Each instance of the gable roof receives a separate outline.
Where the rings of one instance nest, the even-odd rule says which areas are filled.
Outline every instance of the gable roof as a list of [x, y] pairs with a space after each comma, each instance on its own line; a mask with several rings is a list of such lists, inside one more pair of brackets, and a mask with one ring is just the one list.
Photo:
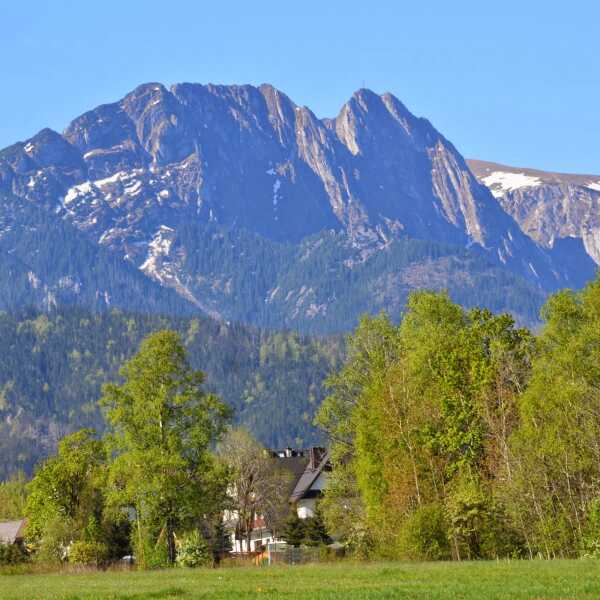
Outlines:
[[280, 452], [273, 452], [272, 470], [284, 474], [281, 482], [282, 488], [281, 492], [288, 501], [298, 481], [302, 476], [306, 469], [310, 459], [302, 452], [295, 452], [290, 456], [282, 456]]
[[322, 472], [331, 469], [329, 450], [322, 447], [313, 447], [297, 450], [288, 447], [283, 450], [275, 450], [269, 451], [274, 460], [273, 468], [289, 472], [290, 477], [287, 491], [288, 502], [294, 503], [301, 499], [318, 493], [310, 488]]
[[301, 499], [310, 495], [311, 487], [324, 470], [329, 470], [330, 466], [330, 456], [329, 451], [324, 451], [320, 460], [317, 464], [311, 460], [298, 480], [290, 496], [290, 502], [296, 502]]
[[7, 544], [13, 544], [18, 540], [23, 538], [26, 521], [23, 518], [22, 520], [6, 522], [0, 522], [0, 543]]

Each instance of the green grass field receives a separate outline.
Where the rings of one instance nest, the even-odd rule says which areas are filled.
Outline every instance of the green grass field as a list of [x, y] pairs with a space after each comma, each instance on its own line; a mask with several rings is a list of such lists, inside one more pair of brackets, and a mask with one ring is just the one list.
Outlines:
[[244, 567], [207, 570], [172, 570], [152, 572], [104, 572], [88, 574], [0, 575], [0, 599], [7, 600], [50, 599], [54, 600], [101, 599], [152, 599], [187, 598], [225, 599], [274, 598], [349, 599], [378, 598], [491, 600], [496, 599], [600, 599], [600, 561], [577, 561], [490, 562], [413, 564], [405, 563], [345, 563], [288, 567]]

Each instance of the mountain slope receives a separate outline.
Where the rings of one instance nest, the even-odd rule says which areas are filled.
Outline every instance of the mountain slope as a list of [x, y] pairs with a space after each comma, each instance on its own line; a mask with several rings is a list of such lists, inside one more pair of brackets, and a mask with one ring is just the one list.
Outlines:
[[173, 314], [192, 314], [193, 308], [172, 290], [161, 287], [150, 281], [132, 265], [122, 260], [112, 252], [94, 243], [66, 221], [58, 220], [42, 208], [14, 197], [5, 197], [0, 194], [0, 310], [26, 306], [36, 306], [47, 310], [59, 306], [76, 304], [98, 309], [118, 307], [150, 312], [163, 312]]
[[572, 265], [571, 270], [578, 286], [589, 278], [589, 270], [600, 263], [600, 175], [581, 175], [554, 173], [531, 169], [514, 167], [476, 160], [469, 160], [468, 165], [482, 184], [487, 185], [504, 210], [516, 220], [524, 232], [552, 254], [562, 254], [568, 256]]
[[[116, 103], [103, 105], [75, 119], [62, 135], [48, 130], [0, 152], [0, 191], [44, 211], [56, 222], [64, 223], [143, 274], [159, 288], [170, 288], [191, 308], [220, 318], [324, 332], [352, 327], [361, 311], [400, 310], [408, 290], [423, 286], [448, 287], [467, 304], [476, 304], [484, 296], [495, 309], [511, 310], [531, 322], [546, 291], [582, 283], [584, 267], [573, 280], [572, 264], [581, 258], [566, 247], [561, 253], [533, 241], [473, 175], [461, 155], [427, 120], [415, 117], [393, 96], [359, 89], [333, 119], [320, 119], [271, 86], [227, 86], [180, 84], [168, 88], [154, 83], [142, 85]], [[501, 280], [522, 293], [510, 296], [502, 283], [494, 287], [495, 298], [481, 286]], [[0, 215], [13, 209], [0, 207]]]
[[103, 423], [97, 404], [103, 382], [118, 380], [119, 365], [136, 351], [142, 338], [155, 330], [170, 328], [180, 332], [188, 350], [191, 363], [206, 372], [208, 389], [215, 391], [235, 410], [236, 422], [244, 424], [266, 445], [282, 447], [291, 443], [302, 446], [319, 441], [317, 430], [312, 425], [313, 416], [324, 395], [322, 381], [340, 362], [343, 348], [340, 339], [314, 340], [291, 333], [270, 333], [249, 327], [230, 325], [204, 318], [183, 319], [126, 313], [114, 309], [94, 313], [75, 308], [67, 308], [45, 314], [29, 311], [18, 314], [0, 313], [0, 337], [3, 342], [3, 353], [0, 362], [0, 481], [9, 473], [21, 469], [31, 471], [36, 462], [53, 451], [58, 440], [67, 433], [82, 427], [91, 426], [102, 429]]

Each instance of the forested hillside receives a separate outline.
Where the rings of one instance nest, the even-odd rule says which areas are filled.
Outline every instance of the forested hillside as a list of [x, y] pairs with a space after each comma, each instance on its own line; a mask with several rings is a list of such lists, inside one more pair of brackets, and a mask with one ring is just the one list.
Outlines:
[[235, 321], [256, 322], [271, 328], [291, 328], [310, 333], [333, 333], [349, 331], [355, 327], [361, 314], [375, 314], [383, 309], [396, 319], [403, 309], [409, 293], [416, 288], [447, 290], [455, 301], [467, 307], [482, 306], [494, 311], [509, 310], [521, 323], [538, 324], [539, 311], [545, 299], [543, 290], [511, 272], [494, 265], [485, 253], [475, 248], [468, 249], [452, 244], [401, 237], [389, 241], [384, 251], [366, 253], [364, 248], [355, 247], [345, 234], [325, 231], [307, 238], [297, 245], [284, 244], [272, 241], [247, 231], [191, 223], [183, 226], [174, 247], [195, 248], [193, 252], [182, 253], [178, 265], [186, 273], [203, 273], [202, 277], [183, 277], [182, 282], [199, 297], [203, 298], [204, 307], [209, 313], [225, 315]]
[[270, 446], [305, 445], [315, 442], [319, 437], [311, 422], [323, 396], [322, 381], [337, 365], [341, 355], [342, 341], [336, 338], [324, 340], [308, 339], [291, 332], [270, 333], [248, 327], [227, 324], [203, 318], [189, 319], [130, 314], [114, 310], [94, 314], [74, 307], [48, 313], [26, 312], [15, 315], [0, 312], [0, 338], [2, 342], [2, 359], [0, 363], [0, 479], [19, 469], [30, 472], [37, 461], [54, 450], [57, 440], [69, 432], [87, 426], [102, 427], [102, 420], [96, 403], [103, 383], [115, 379], [122, 363], [136, 351], [142, 338], [154, 331], [166, 328], [174, 329], [182, 334], [193, 366], [207, 372], [207, 388], [216, 391], [235, 411], [235, 420], [244, 424], [265, 444]]

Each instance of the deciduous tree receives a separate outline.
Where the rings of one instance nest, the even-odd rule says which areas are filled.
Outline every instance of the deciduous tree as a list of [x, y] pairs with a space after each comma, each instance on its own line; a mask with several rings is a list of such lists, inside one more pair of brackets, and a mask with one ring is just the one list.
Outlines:
[[184, 345], [177, 333], [165, 330], [149, 336], [142, 342], [139, 352], [121, 368], [123, 383], [105, 385], [102, 401], [111, 430], [109, 439], [113, 457], [109, 472], [109, 501], [114, 506], [133, 510], [136, 522], [136, 535], [141, 561], [145, 561], [144, 550], [149, 540], [156, 547], [166, 543], [166, 559], [173, 564], [176, 557], [175, 532], [197, 527], [204, 518], [223, 509], [213, 503], [220, 498], [226, 482], [210, 449], [221, 435], [230, 416], [230, 409], [215, 396], [203, 390], [204, 374], [191, 368], [188, 362]]

